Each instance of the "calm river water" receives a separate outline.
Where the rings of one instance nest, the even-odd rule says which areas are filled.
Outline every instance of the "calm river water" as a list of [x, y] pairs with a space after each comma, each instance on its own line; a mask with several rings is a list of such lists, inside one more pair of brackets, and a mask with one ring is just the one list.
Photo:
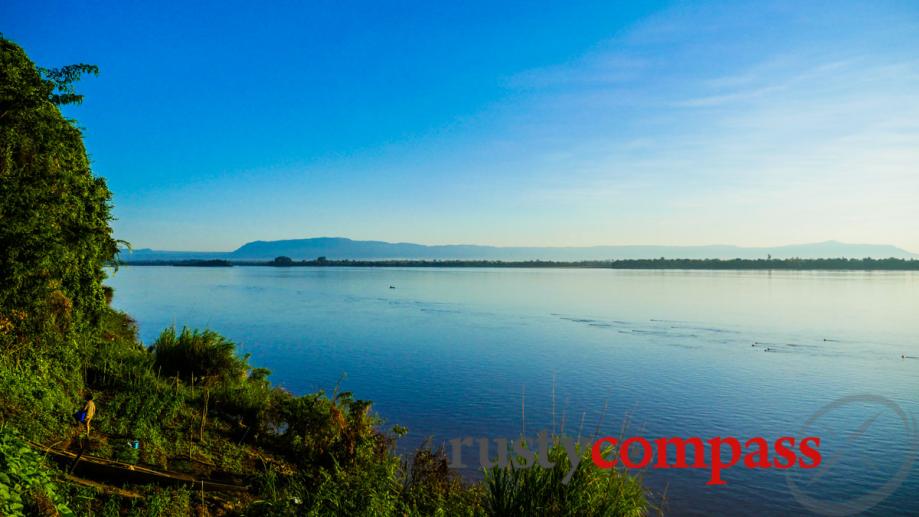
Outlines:
[[707, 486], [708, 470], [647, 469], [643, 473], [647, 486], [666, 494], [668, 514], [770, 515], [859, 510], [878, 515], [919, 513], [919, 463], [911, 465], [917, 453], [915, 418], [919, 413], [919, 274], [911, 272], [817, 272], [641, 271], [561, 269], [198, 268], [122, 267], [108, 282], [116, 288], [115, 305], [138, 319], [142, 340], [149, 345], [162, 329], [173, 324], [213, 328], [239, 343], [254, 365], [270, 368], [273, 381], [298, 394], [339, 386], [373, 402], [376, 412], [392, 424], [403, 424], [411, 430], [401, 445], [407, 451], [431, 436], [436, 443], [464, 436], [515, 437], [521, 433], [521, 398], [525, 395], [526, 433], [553, 429], [575, 435], [639, 435], [651, 438], [671, 436], [738, 437], [820, 436], [824, 465], [814, 471], [752, 470], [737, 466], [723, 473], [727, 486]]

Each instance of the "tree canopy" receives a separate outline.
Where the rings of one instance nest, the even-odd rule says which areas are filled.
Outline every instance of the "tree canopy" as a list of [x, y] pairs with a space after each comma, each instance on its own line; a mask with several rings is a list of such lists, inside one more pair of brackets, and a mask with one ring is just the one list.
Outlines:
[[104, 179], [93, 175], [79, 128], [60, 113], [58, 105], [81, 102], [82, 97], [74, 91], [73, 84], [84, 73], [98, 73], [96, 66], [81, 64], [51, 70], [38, 68], [18, 45], [0, 36], [0, 222], [0, 347], [52, 329], [64, 333], [96, 320], [106, 304], [102, 282], [104, 276], [103, 265], [114, 257], [118, 247], [111, 234], [111, 194]]

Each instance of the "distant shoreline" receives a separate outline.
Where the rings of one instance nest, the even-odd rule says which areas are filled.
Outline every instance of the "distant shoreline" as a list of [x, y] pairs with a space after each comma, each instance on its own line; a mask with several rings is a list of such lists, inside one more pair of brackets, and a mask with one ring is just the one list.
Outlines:
[[324, 258], [296, 261], [283, 256], [273, 260], [254, 261], [250, 260], [232, 261], [220, 259], [203, 260], [199, 259], [175, 260], [119, 261], [118, 266], [228, 267], [241, 266], [274, 267], [282, 268], [297, 267], [433, 268], [534, 268], [672, 270], [799, 270], [854, 271], [919, 271], [919, 259], [847, 259], [843, 258], [821, 259], [634, 259], [595, 261], [520, 261], [460, 260], [333, 260]]

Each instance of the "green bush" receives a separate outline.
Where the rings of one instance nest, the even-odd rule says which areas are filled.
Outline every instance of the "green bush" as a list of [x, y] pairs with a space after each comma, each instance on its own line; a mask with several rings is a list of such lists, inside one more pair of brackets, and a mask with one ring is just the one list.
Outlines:
[[239, 441], [255, 441], [276, 430], [279, 417], [279, 403], [290, 395], [277, 388], [273, 388], [267, 378], [268, 370], [257, 368], [252, 371], [247, 378], [234, 382], [222, 382], [213, 388], [213, 408], [227, 419], [236, 423], [240, 432]]
[[370, 413], [370, 402], [354, 399], [350, 393], [344, 392], [330, 399], [323, 392], [297, 397], [288, 396], [280, 402], [280, 420], [277, 427], [284, 429], [278, 442], [299, 465], [330, 468], [336, 465], [349, 467], [357, 463], [359, 452], [370, 456], [360, 458], [364, 460], [371, 460], [373, 456], [380, 457], [386, 456], [392, 444], [374, 428], [380, 421]]
[[79, 360], [75, 357], [62, 366], [60, 361], [39, 354], [27, 361], [23, 360], [17, 364], [8, 357], [0, 356], [0, 403], [4, 409], [0, 417], [0, 425], [12, 426], [31, 438], [37, 440], [59, 437], [68, 431], [73, 424], [71, 415], [79, 408], [80, 401], [77, 397], [82, 386], [79, 370]]
[[412, 515], [447, 515], [452, 516], [479, 515], [483, 512], [482, 508], [483, 492], [481, 484], [466, 484], [456, 472], [449, 470], [449, 463], [443, 448], [433, 450], [427, 444], [417, 450], [412, 459], [411, 465], [404, 466], [402, 498], [406, 511]]

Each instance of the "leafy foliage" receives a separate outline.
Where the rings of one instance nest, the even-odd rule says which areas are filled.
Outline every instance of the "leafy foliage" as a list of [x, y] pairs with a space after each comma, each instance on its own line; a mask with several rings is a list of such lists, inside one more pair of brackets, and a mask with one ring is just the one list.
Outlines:
[[53, 479], [53, 472], [45, 463], [44, 459], [32, 450], [23, 440], [7, 429], [0, 427], [0, 515], [47, 514], [58, 514], [62, 516], [73, 516], [74, 514], [63, 500]]
[[71, 85], [81, 73], [96, 69], [85, 64], [48, 72], [45, 79], [21, 49], [9, 40], [0, 38], [0, 219], [3, 223], [0, 227], [0, 350], [20, 354], [35, 346], [37, 336], [45, 347], [66, 342], [66, 337], [96, 320], [106, 306], [102, 283], [104, 278], [103, 265], [114, 257], [118, 246], [111, 236], [110, 193], [103, 178], [93, 177], [79, 128], [61, 115], [56, 103], [73, 102], [76, 97]]
[[96, 76], [99, 74], [98, 66], [86, 64], [75, 64], [53, 69], [38, 67], [40, 73], [45, 80], [53, 85], [54, 89], [49, 96], [49, 100], [56, 105], [77, 104], [81, 104], [83, 100], [83, 96], [75, 92], [74, 83], [80, 80], [83, 75], [88, 74]]

